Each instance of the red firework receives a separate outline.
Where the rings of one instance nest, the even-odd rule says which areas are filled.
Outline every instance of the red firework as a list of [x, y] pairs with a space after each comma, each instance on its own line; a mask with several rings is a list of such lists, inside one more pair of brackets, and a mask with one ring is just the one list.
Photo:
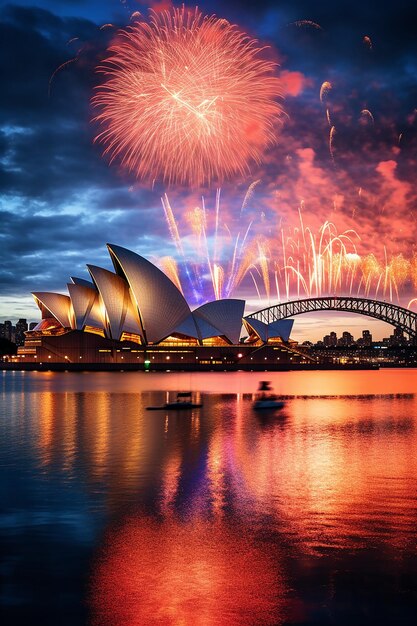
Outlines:
[[262, 58], [263, 48], [224, 19], [204, 16], [197, 10], [182, 8], [156, 13], [151, 11], [149, 22], [138, 21], [119, 34], [109, 48], [109, 55], [98, 69], [105, 77], [93, 98], [93, 105], [99, 110], [96, 119], [101, 128], [96, 140], [104, 144], [104, 153], [141, 179], [199, 186], [238, 174], [247, 175], [251, 161], [259, 162], [265, 149], [275, 141], [277, 125], [282, 115], [280, 80], [274, 75], [276, 63]]

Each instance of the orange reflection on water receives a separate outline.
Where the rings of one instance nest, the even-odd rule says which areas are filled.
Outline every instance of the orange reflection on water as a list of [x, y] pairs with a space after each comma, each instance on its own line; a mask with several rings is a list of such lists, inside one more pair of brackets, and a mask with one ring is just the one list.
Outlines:
[[172, 510], [178, 489], [178, 485], [181, 474], [181, 456], [177, 453], [167, 458], [164, 468], [162, 480], [161, 512], [166, 515]]
[[52, 452], [52, 446], [54, 434], [55, 404], [55, 398], [53, 394], [49, 392], [42, 394], [42, 401], [40, 405], [36, 443], [38, 453], [39, 465], [46, 466], [50, 464]]
[[[292, 396], [305, 395], [328, 395], [393, 394], [414, 393], [417, 387], [417, 369], [382, 369], [378, 371], [299, 371], [277, 372], [202, 372], [188, 373], [182, 372], [162, 373], [126, 372], [115, 377], [114, 372], [89, 372], [80, 377], [77, 373], [62, 374], [58, 372], [36, 372], [36, 384], [41, 390], [55, 392], [63, 391], [72, 392], [106, 392], [113, 391], [119, 393], [139, 394], [144, 393], [149, 394], [152, 390], [162, 392], [170, 391], [174, 393], [184, 390], [205, 393], [242, 394], [252, 394], [256, 392], [260, 380], [270, 380], [274, 389], [279, 393]], [[35, 378], [28, 376], [26, 382], [28, 388], [35, 386]], [[159, 396], [158, 401], [163, 401], [164, 397]], [[196, 397], [198, 402], [200, 397], [197, 392]]]
[[247, 439], [235, 440], [234, 455], [245, 480], [234, 484], [240, 489], [239, 500], [250, 493], [255, 511], [264, 511], [274, 514], [282, 529], [286, 528], [293, 537], [295, 530], [305, 549], [321, 549], [324, 545], [344, 547], [363, 545], [374, 538], [376, 528], [381, 541], [392, 546], [401, 546], [407, 539], [414, 523], [417, 467], [417, 434], [413, 416], [417, 414], [417, 401], [415, 397], [405, 397], [383, 402], [376, 397], [352, 400], [340, 398], [334, 399], [296, 400], [289, 402], [280, 418], [268, 424], [259, 422], [257, 438], [247, 429]]
[[[91, 455], [91, 464], [96, 478], [100, 478], [105, 475], [107, 469], [109, 444], [109, 427], [111, 415], [111, 402], [109, 394], [105, 394], [100, 393], [94, 395], [92, 399], [93, 400], [87, 414], [88, 420], [86, 438], [88, 434], [91, 438], [91, 448], [89, 452]], [[85, 401], [89, 402], [88, 396], [84, 395]]]
[[225, 444], [224, 437], [218, 430], [213, 435], [209, 447], [207, 464], [207, 476], [208, 486], [213, 512], [216, 516], [222, 515], [226, 500], [225, 473], [225, 457], [223, 448]]
[[284, 584], [279, 569], [279, 559], [276, 549], [267, 548], [253, 537], [245, 535], [241, 528], [220, 523], [194, 519], [185, 523], [173, 518], [162, 521], [144, 517], [130, 519], [124, 526], [111, 532], [108, 536], [93, 575], [91, 599], [94, 626], [135, 626], [172, 625], [195, 626], [280, 625], [284, 619]]
[[63, 411], [62, 409], [63, 417], [62, 445], [63, 449], [62, 462], [64, 471], [68, 473], [72, 471], [76, 455], [76, 423], [75, 400], [73, 394], [66, 393], [64, 394]]
[[[285, 409], [269, 421], [255, 415], [248, 394], [203, 395], [203, 407], [187, 414], [147, 412], [144, 407], [160, 402], [158, 393], [59, 393], [43, 392], [29, 397], [35, 406], [31, 444], [35, 449], [37, 463], [46, 474], [61, 468], [71, 479], [81, 473], [92, 494], [98, 485], [103, 485], [108, 508], [115, 512], [127, 503], [138, 502], [154, 489], [156, 496], [155, 509], [164, 515], [173, 515], [177, 507], [195, 516], [210, 515], [220, 522], [231, 510], [242, 519], [263, 519], [266, 513], [281, 532], [307, 550], [321, 550], [323, 546], [348, 548], [365, 545], [377, 535], [387, 549], [400, 547], [409, 541], [415, 525], [415, 502], [417, 467], [417, 397], [412, 395], [417, 383], [417, 371], [311, 372], [268, 374], [277, 392], [316, 393], [314, 398], [287, 398]], [[218, 384], [220, 374], [196, 376], [203, 386]], [[319, 391], [329, 393], [334, 383], [333, 392], [342, 391], [355, 397], [318, 398]], [[234, 380], [233, 373], [222, 375], [222, 385]], [[19, 422], [19, 439], [26, 433]], [[378, 387], [379, 394], [371, 397], [370, 392]], [[242, 385], [249, 381], [242, 372]], [[360, 390], [369, 392], [365, 396], [357, 395]], [[397, 386], [399, 394], [384, 396], [392, 393]]]

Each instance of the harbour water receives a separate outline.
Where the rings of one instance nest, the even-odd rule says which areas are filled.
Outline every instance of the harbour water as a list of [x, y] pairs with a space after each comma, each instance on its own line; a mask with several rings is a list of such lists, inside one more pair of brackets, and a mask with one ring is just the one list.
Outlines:
[[[95, 373], [3, 372], [0, 409], [0, 453], [2, 472], [0, 485], [1, 597], [2, 624], [55, 626], [230, 625], [291, 625], [414, 624], [417, 608], [417, 370], [256, 373]], [[275, 416], [257, 416], [252, 407], [253, 394], [262, 378], [270, 380], [277, 393], [286, 396], [286, 406]], [[160, 404], [179, 391], [191, 390], [204, 406], [188, 412], [146, 411], [146, 406]]]

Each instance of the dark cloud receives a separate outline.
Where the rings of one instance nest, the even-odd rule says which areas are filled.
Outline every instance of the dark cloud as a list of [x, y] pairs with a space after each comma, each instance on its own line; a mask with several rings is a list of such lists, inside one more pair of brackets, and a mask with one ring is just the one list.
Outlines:
[[129, 5], [134, 7], [139, 5], [136, 0], [112, 0], [108, 1], [98, 0], [19, 0], [12, 4], [27, 8], [31, 8], [35, 6], [51, 12], [55, 15], [63, 17], [73, 16], [85, 18], [99, 24], [111, 21], [126, 20], [130, 9]]
[[[97, 147], [93, 143], [93, 132], [90, 122], [92, 115], [89, 100], [95, 81], [94, 69], [108, 37], [102, 34], [94, 23], [84, 19], [59, 17], [43, 9], [9, 6], [4, 9], [0, 29], [0, 68], [3, 83], [9, 86], [0, 103], [0, 189], [2, 197], [1, 225], [2, 259], [0, 282], [2, 295], [39, 289], [63, 289], [71, 273], [84, 274], [86, 262], [110, 265], [105, 246], [107, 240], [132, 241], [139, 240], [150, 256], [155, 247], [162, 247], [158, 237], [165, 235], [163, 222], [152, 223], [152, 219], [158, 199], [149, 189], [129, 189], [132, 183], [104, 162]], [[86, 46], [81, 61], [57, 74], [48, 95], [49, 82], [54, 70], [71, 57], [67, 43], [76, 33], [80, 38], [80, 46]]]
[[[416, 10], [412, 2], [399, 1], [395, 3], [366, 2], [261, 1], [216, 0], [199, 3], [200, 9], [225, 17], [272, 45], [286, 75], [288, 90], [285, 106], [288, 114], [277, 145], [248, 180], [234, 181], [223, 191], [232, 209], [239, 203], [246, 187], [255, 178], [263, 179], [257, 190], [259, 205], [271, 219], [271, 233], [277, 224], [292, 222], [302, 200], [307, 208], [306, 220], [317, 223], [329, 218], [337, 220], [340, 228], [356, 227], [361, 230], [363, 248], [369, 251], [376, 242], [398, 252], [405, 246], [410, 253], [417, 235], [415, 223], [417, 144], [417, 63]], [[7, 86], [0, 99], [0, 168], [2, 269], [0, 275], [2, 294], [26, 294], [29, 290], [63, 288], [70, 274], [82, 273], [85, 263], [109, 265], [105, 244], [108, 240], [133, 248], [149, 257], [173, 253], [160, 203], [163, 187], [146, 188], [102, 159], [99, 147], [93, 144], [94, 130], [90, 100], [97, 78], [94, 68], [103, 56], [114, 29], [99, 30], [102, 23], [127, 24], [130, 10], [147, 11], [148, 2], [84, 2], [41, 0], [23, 1], [3, 7], [0, 25], [0, 69], [2, 84]], [[197, 195], [171, 189], [175, 207], [194, 207], [200, 200]], [[333, 86], [324, 105], [319, 99], [320, 85], [327, 79]], [[334, 126], [333, 159], [329, 149], [330, 126]], [[50, 80], [56, 69], [78, 55], [77, 60], [65, 66]], [[374, 119], [360, 113], [365, 109], [370, 111]], [[325, 115], [328, 107], [331, 125]], [[320, 30], [309, 22], [319, 23]]]

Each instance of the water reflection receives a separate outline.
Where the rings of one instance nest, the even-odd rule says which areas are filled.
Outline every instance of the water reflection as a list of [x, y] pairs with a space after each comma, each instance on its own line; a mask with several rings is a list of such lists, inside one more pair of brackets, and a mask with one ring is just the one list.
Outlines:
[[[21, 623], [64, 624], [78, 625], [88, 619], [80, 612], [69, 621], [69, 602], [84, 604], [84, 588], [91, 588], [92, 618], [98, 624], [261, 624], [364, 623], [366, 615], [379, 615], [372, 623], [413, 623], [417, 604], [411, 590], [417, 585], [416, 557], [417, 485], [416, 372], [409, 372], [396, 393], [390, 380], [375, 396], [369, 392], [382, 372], [367, 373], [366, 391], [356, 372], [340, 374], [335, 388], [343, 388], [347, 395], [335, 396], [328, 387], [306, 398], [313, 372], [299, 375], [296, 389], [292, 373], [284, 374], [273, 384], [295, 392], [279, 415], [260, 417], [253, 412], [250, 388], [202, 394], [204, 408], [187, 412], [147, 412], [144, 407], [165, 401], [165, 390], [141, 388], [142, 382], [127, 393], [119, 388], [120, 377], [107, 375], [107, 389], [102, 391], [103, 377], [98, 376], [97, 390], [84, 388], [86, 377], [61, 374], [54, 392], [52, 375], [38, 380], [38, 374], [3, 379], [0, 431], [1, 455], [9, 476], [2, 488], [3, 511], [0, 533], [8, 542], [5, 563], [11, 597], [17, 606], [28, 606]], [[45, 618], [49, 583], [59, 595], [69, 584], [70, 594]], [[38, 574], [49, 581], [35, 598], [30, 587]], [[73, 583], [68, 583], [59, 564], [68, 560], [74, 569]], [[234, 377], [214, 375], [222, 390], [233, 386]], [[202, 390], [215, 384], [210, 374], [200, 379]], [[74, 585], [87, 572], [93, 572], [93, 580]], [[59, 544], [62, 558], [47, 559]], [[396, 610], [402, 621], [395, 614], [396, 597], [402, 597], [402, 606]], [[362, 598], [362, 586], [369, 586], [368, 598]], [[392, 612], [381, 608], [389, 600]], [[177, 390], [186, 387], [178, 378]]]
[[143, 515], [128, 519], [122, 526], [111, 530], [107, 535], [104, 546], [98, 557], [92, 581], [91, 601], [93, 606], [93, 624], [110, 626], [120, 624], [127, 626], [174, 624], [210, 626], [221, 624], [226, 626], [255, 624], [276, 625], [283, 622], [282, 606], [285, 588], [280, 569], [280, 555], [276, 545], [272, 548], [248, 533], [244, 528], [218, 521], [190, 518], [183, 520], [173, 516], [162, 519], [149, 518]]
[[155, 510], [164, 514], [176, 507], [197, 514], [208, 513], [220, 519], [228, 509], [243, 517], [271, 513], [281, 523], [285, 519], [292, 535], [297, 527], [300, 539], [310, 545], [317, 532], [329, 542], [337, 536], [339, 542], [358, 533], [359, 511], [373, 505], [372, 513], [376, 516], [394, 488], [398, 505], [389, 509], [389, 524], [399, 531], [407, 526], [410, 517], [400, 504], [411, 495], [417, 474], [415, 415], [417, 411], [416, 398], [411, 395], [393, 401], [380, 398], [293, 400], [276, 416], [259, 417], [252, 412], [250, 397], [241, 395], [206, 396], [204, 409], [182, 414], [165, 412], [149, 414], [143, 409], [147, 401], [140, 394], [98, 393], [55, 394], [51, 392], [43, 392], [33, 397], [29, 408], [23, 395], [20, 409], [29, 411], [30, 416], [23, 431], [24, 416], [13, 437], [15, 445], [27, 440], [39, 472], [52, 475], [58, 472], [66, 483], [83, 480], [93, 496], [95, 489], [106, 495], [107, 513], [112, 515], [132, 504], [151, 498]]

